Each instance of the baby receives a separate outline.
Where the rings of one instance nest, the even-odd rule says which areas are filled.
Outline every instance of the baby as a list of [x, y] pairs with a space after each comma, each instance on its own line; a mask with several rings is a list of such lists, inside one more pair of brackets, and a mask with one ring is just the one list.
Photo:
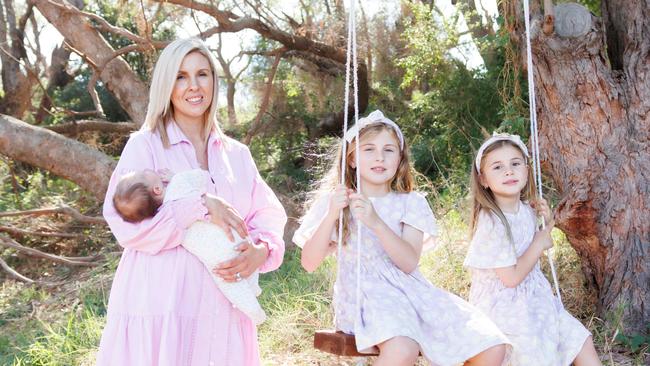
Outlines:
[[[114, 206], [119, 215], [126, 221], [136, 223], [154, 216], [161, 205], [177, 200], [205, 194], [206, 183], [209, 179], [208, 171], [196, 169], [178, 173], [172, 176], [171, 172], [167, 170], [156, 172], [152, 170], [145, 170], [126, 174], [119, 179], [113, 199]], [[198, 258], [203, 263], [226, 298], [252, 320], [256, 325], [261, 323], [267, 318], [256, 298], [261, 292], [258, 282], [258, 272], [254, 272], [251, 276], [240, 282], [226, 282], [212, 272], [213, 268], [222, 262], [233, 258], [240, 254], [233, 248], [243, 240], [234, 232], [235, 241], [231, 243], [221, 228], [214, 224], [202, 221], [196, 221], [188, 229], [182, 246]]]

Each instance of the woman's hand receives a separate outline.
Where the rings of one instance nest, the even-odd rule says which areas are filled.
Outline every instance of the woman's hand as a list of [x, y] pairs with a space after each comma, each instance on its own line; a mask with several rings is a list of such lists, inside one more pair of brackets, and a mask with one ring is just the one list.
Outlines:
[[372, 230], [376, 229], [382, 222], [374, 209], [371, 201], [363, 195], [356, 193], [352, 193], [350, 196], [350, 206], [353, 217], [363, 223]]
[[330, 198], [329, 203], [328, 216], [338, 218], [340, 211], [349, 205], [349, 195], [352, 191], [343, 185], [338, 185], [332, 194]]
[[254, 244], [247, 240], [240, 243], [235, 249], [241, 253], [238, 256], [230, 260], [223, 262], [213, 269], [213, 273], [221, 277], [227, 282], [236, 282], [248, 277], [264, 263], [268, 255], [268, 248], [264, 243]]
[[220, 227], [224, 231], [231, 242], [235, 241], [232, 231], [233, 229], [238, 233], [240, 237], [244, 238], [248, 236], [248, 232], [246, 224], [239, 214], [236, 209], [223, 199], [206, 193], [203, 198], [203, 203], [211, 216], [211, 222]]

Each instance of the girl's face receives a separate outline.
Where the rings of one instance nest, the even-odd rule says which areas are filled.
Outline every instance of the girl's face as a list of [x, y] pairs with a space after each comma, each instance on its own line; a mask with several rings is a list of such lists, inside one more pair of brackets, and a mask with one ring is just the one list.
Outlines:
[[171, 102], [174, 107], [174, 118], [178, 121], [199, 121], [203, 124], [203, 117], [211, 105], [214, 87], [213, 73], [208, 59], [202, 54], [198, 52], [193, 52], [186, 55], [179, 69], [171, 96]]
[[[389, 184], [395, 175], [400, 164], [401, 156], [399, 142], [392, 132], [387, 130], [383, 130], [376, 134], [370, 134], [364, 137], [360, 138], [360, 154], [359, 159], [362, 188], [387, 193], [390, 188]], [[354, 168], [356, 163], [354, 156], [350, 165]]]
[[510, 145], [505, 145], [495, 149], [483, 157], [481, 167], [480, 183], [486, 188], [489, 187], [496, 198], [519, 198], [521, 192], [524, 188], [527, 182], [528, 176], [528, 169], [525, 158], [520, 149]]

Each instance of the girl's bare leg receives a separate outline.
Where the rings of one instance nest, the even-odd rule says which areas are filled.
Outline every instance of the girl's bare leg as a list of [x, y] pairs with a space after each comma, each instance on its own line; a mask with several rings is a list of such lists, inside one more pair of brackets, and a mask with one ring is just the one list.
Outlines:
[[506, 352], [506, 347], [503, 343], [492, 347], [485, 350], [473, 357], [468, 360], [465, 364], [465, 366], [477, 365], [486, 366], [500, 366], [503, 362]]
[[417, 360], [420, 348], [417, 342], [410, 338], [401, 336], [398, 336], [390, 339], [377, 345], [380, 350], [380, 353], [373, 366], [413, 366]]

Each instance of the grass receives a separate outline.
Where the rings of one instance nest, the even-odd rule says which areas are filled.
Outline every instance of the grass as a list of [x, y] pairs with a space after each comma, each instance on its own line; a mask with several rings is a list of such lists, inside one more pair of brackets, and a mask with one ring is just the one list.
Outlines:
[[[110, 253], [104, 265], [75, 275], [75, 280], [52, 292], [8, 280], [2, 283], [0, 289], [0, 365], [41, 365], [45, 366], [72, 365], [92, 365], [105, 319], [106, 305], [111, 281], [120, 256]], [[259, 300], [267, 312], [268, 320], [259, 327], [260, 350], [264, 365], [354, 365], [355, 359], [341, 358], [315, 351], [311, 344], [314, 330], [332, 328], [331, 293], [334, 279], [335, 261], [329, 258], [315, 273], [308, 274], [300, 267], [299, 250], [287, 250], [283, 266], [278, 270], [261, 276], [261, 285], [264, 291]], [[583, 322], [593, 333], [598, 350], [607, 366], [631, 366], [644, 365], [648, 352], [648, 340], [620, 334], [622, 309], [609, 314], [603, 319], [594, 317], [596, 296], [587, 289], [585, 279], [581, 272], [579, 259], [562, 234], [557, 231], [553, 233], [556, 244], [554, 256], [562, 287], [563, 298], [566, 308]], [[467, 229], [462, 216], [457, 210], [448, 210], [439, 220], [441, 234], [438, 246], [422, 255], [421, 272], [436, 285], [466, 298], [469, 290], [469, 276], [462, 264], [467, 247]], [[543, 268], [548, 274], [548, 264], [543, 260]]]

